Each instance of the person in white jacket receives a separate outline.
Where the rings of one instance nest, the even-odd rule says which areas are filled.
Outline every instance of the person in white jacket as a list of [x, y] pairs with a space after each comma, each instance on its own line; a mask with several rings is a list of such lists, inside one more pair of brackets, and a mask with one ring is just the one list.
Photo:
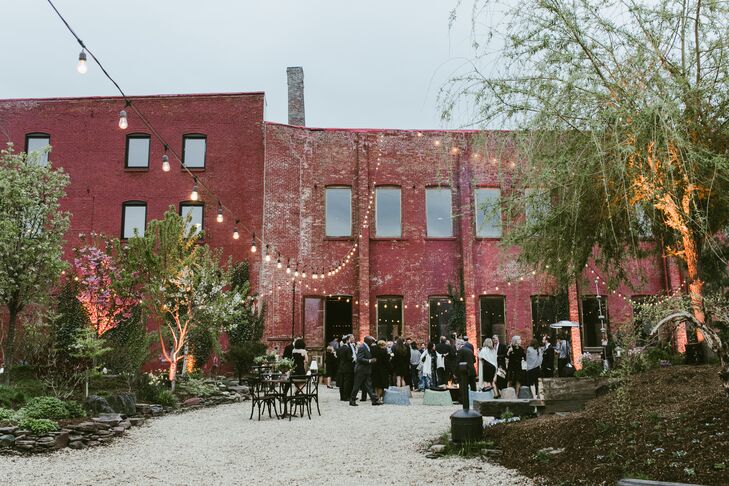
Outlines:
[[498, 396], [498, 390], [495, 383], [497, 367], [497, 351], [494, 347], [493, 342], [491, 338], [486, 338], [483, 343], [483, 346], [479, 352], [479, 390], [485, 390], [492, 389], [494, 392], [494, 397]]

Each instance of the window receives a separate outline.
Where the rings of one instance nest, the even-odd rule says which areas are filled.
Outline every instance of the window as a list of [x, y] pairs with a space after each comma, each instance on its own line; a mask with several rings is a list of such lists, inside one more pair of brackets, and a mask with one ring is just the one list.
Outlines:
[[193, 232], [193, 234], [199, 234], [204, 230], [203, 224], [204, 204], [187, 202], [180, 204], [180, 214], [186, 222], [187, 230]]
[[351, 200], [351, 188], [347, 187], [328, 187], [325, 192], [326, 204], [325, 214], [326, 224], [326, 236], [331, 237], [347, 237], [351, 236], [352, 205]]
[[542, 189], [527, 188], [525, 191], [525, 217], [528, 225], [533, 225], [539, 223], [548, 213], [550, 209], [549, 193]]
[[480, 324], [481, 330], [481, 343], [486, 337], [490, 338], [494, 335], [499, 335], [501, 342], [506, 342], [505, 329], [505, 297], [501, 296], [480, 296], [480, 314], [481, 320]]
[[453, 305], [451, 300], [447, 297], [431, 297], [429, 300], [429, 308], [430, 330], [431, 339], [437, 343], [440, 336], [449, 336], [450, 323], [453, 313]]
[[397, 336], [402, 336], [403, 330], [402, 297], [381, 297], [377, 299], [377, 323], [378, 339], [383, 339], [390, 340]]
[[[43, 133], [32, 133], [26, 135], [26, 147], [25, 151], [28, 155], [32, 152], [41, 152], [50, 145], [50, 135]], [[44, 166], [48, 164], [48, 153], [38, 153], [38, 164]]]
[[502, 234], [501, 193], [500, 188], [479, 188], [475, 190], [475, 210], [476, 236], [487, 238], [500, 238]]
[[585, 347], [600, 347], [602, 344], [602, 329], [604, 328], [607, 334], [609, 331], [609, 322], [606, 304], [606, 300], [604, 296], [598, 297], [594, 296], [584, 296], [582, 299], [582, 313], [583, 335], [583, 340]]
[[450, 237], [453, 235], [452, 224], [452, 202], [451, 189], [447, 188], [427, 188], [426, 193], [427, 236], [432, 238], [445, 237]]
[[198, 134], [191, 134], [183, 136], [183, 163], [188, 168], [205, 168], [206, 146], [206, 136]]
[[144, 237], [146, 225], [146, 212], [147, 208], [146, 203], [138, 201], [132, 201], [123, 203], [122, 226], [122, 239], [128, 239], [137, 236]]
[[149, 168], [150, 136], [145, 134], [131, 134], [127, 136], [126, 143], [126, 149], [125, 168]]
[[376, 189], [376, 225], [375, 232], [377, 237], [388, 237], [397, 238], [401, 237], [401, 192], [399, 187], [380, 187]]

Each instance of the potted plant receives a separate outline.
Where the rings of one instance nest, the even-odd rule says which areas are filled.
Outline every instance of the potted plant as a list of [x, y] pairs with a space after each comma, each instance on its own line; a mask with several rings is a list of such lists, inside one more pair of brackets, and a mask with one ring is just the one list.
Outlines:
[[284, 358], [277, 362], [276, 369], [284, 375], [288, 375], [293, 368], [294, 368], [295, 364], [293, 360], [289, 358]]

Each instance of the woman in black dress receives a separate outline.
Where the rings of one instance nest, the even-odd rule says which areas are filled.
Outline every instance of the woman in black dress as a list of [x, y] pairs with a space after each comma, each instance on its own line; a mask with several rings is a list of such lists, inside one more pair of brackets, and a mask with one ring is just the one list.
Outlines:
[[402, 338], [398, 338], [397, 342], [393, 347], [393, 354], [392, 363], [393, 369], [396, 379], [396, 386], [401, 387], [406, 386], [406, 378], [410, 373], [410, 349], [404, 342]]
[[332, 346], [327, 346], [325, 360], [325, 365], [326, 371], [324, 383], [326, 384], [327, 388], [334, 388], [331, 384], [332, 378], [336, 379], [338, 366], [338, 359], [335, 351]]
[[371, 348], [372, 357], [376, 359], [375, 363], [372, 366], [372, 381], [376, 396], [381, 400], [384, 394], [384, 389], [388, 387], [389, 385], [391, 371], [389, 354], [386, 348], [386, 342], [383, 340], [379, 340], [377, 344]]
[[294, 366], [293, 375], [298, 376], [306, 375], [306, 366], [307, 354], [306, 347], [305, 343], [303, 339], [299, 338], [294, 343], [294, 348], [292, 353], [292, 357], [294, 361]]
[[521, 345], [521, 340], [520, 336], [516, 335], [512, 337], [511, 345], [507, 352], [507, 374], [508, 386], [514, 387], [517, 396], [518, 398], [522, 381], [523, 367], [522, 363], [526, 358], [525, 353]]

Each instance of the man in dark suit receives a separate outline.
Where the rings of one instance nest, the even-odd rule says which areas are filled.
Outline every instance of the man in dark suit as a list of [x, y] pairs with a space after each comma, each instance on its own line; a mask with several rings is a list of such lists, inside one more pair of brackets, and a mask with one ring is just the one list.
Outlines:
[[550, 337], [546, 335], [543, 338], [544, 349], [543, 353], [543, 357], [541, 369], [542, 373], [542, 377], [548, 378], [552, 378], [554, 375], [554, 369], [555, 349], [551, 342]]
[[337, 383], [339, 384], [340, 398], [341, 401], [348, 401], [352, 391], [356, 351], [352, 342], [353, 336], [347, 335], [343, 337], [342, 342], [337, 353], [338, 359], [338, 374]]
[[370, 346], [376, 341], [370, 336], [366, 336], [363, 343], [358, 347], [356, 355], [356, 361], [354, 371], [354, 384], [350, 395], [349, 406], [357, 406], [356, 397], [360, 389], [364, 386], [372, 400], [372, 405], [380, 405], [373, 388], [371, 378], [371, 366], [376, 360], [371, 353]]
[[294, 338], [291, 343], [284, 347], [283, 356], [281, 357], [285, 358], [292, 359], [293, 355], [294, 343], [298, 338]]
[[[459, 364], [466, 362], [467, 382], [471, 391], [476, 391], [475, 357], [471, 348], [463, 345], [457, 354], [457, 360]], [[466, 386], [463, 382], [462, 386]], [[460, 371], [458, 371], [459, 375]]]
[[445, 336], [440, 336], [440, 342], [435, 346], [436, 356], [436, 371], [437, 385], [439, 386], [446, 385], [449, 380], [451, 357], [455, 352], [448, 343]]
[[474, 347], [473, 346], [469, 341], [469, 337], [464, 335], [462, 339], [464, 340], [462, 347], [467, 347], [472, 351], [470, 352], [475, 353]]

